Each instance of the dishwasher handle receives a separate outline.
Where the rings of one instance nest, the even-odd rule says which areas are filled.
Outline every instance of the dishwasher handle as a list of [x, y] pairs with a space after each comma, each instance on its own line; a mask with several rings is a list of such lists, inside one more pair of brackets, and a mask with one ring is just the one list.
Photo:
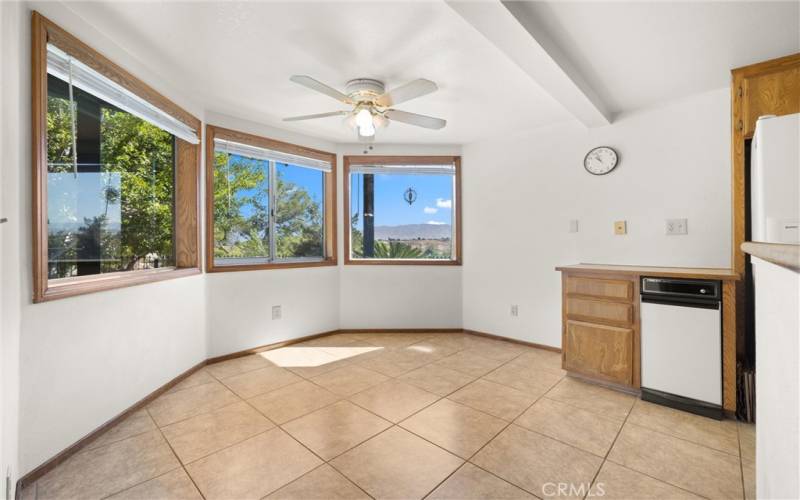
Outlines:
[[641, 303], [648, 303], [675, 306], [684, 307], [720, 310], [720, 302], [717, 300], [707, 300], [684, 297], [674, 297], [674, 296], [667, 298], [663, 296], [654, 296], [645, 294], [641, 294]]

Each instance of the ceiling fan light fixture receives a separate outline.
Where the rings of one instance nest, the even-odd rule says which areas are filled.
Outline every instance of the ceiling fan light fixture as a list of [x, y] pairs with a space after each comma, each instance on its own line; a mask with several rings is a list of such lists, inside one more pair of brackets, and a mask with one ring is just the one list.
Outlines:
[[356, 115], [356, 124], [359, 136], [364, 137], [371, 137], [375, 135], [375, 127], [372, 114], [370, 110], [363, 107]]

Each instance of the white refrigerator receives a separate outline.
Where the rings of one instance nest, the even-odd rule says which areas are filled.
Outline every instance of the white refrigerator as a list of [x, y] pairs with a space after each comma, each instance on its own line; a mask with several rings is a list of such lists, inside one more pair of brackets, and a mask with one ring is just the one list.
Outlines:
[[772, 116], [761, 117], [757, 122], [751, 148], [751, 241], [775, 243], [800, 244], [800, 113], [778, 117]]

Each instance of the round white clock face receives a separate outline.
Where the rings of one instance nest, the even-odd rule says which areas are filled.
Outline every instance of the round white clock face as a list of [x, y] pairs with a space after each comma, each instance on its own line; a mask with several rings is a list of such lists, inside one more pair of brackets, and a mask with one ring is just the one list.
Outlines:
[[609, 147], [602, 146], [593, 149], [584, 157], [584, 166], [587, 171], [594, 175], [603, 175], [612, 171], [618, 165], [618, 156], [615, 150]]

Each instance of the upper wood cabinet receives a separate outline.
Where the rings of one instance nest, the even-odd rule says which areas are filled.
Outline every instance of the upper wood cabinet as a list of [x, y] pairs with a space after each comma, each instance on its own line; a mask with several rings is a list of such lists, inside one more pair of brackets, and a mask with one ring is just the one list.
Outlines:
[[786, 115], [800, 112], [800, 66], [785, 68], [780, 68], [776, 71], [742, 77], [741, 90], [743, 94], [742, 107], [744, 135], [751, 138], [754, 133], [756, 122], [760, 116], [769, 115]]

